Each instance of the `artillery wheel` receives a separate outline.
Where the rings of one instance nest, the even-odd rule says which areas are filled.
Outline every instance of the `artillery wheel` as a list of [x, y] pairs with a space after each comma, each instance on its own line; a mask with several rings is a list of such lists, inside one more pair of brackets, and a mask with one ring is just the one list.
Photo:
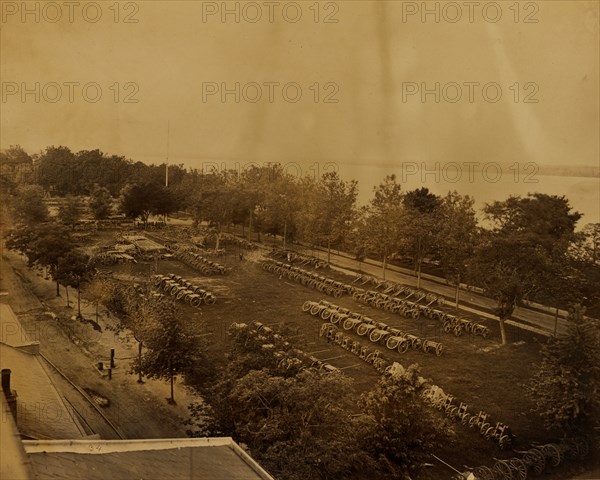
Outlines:
[[533, 471], [534, 475], [541, 475], [545, 468], [545, 455], [539, 450], [534, 448], [529, 450], [525, 452], [523, 456], [523, 460]]
[[305, 312], [309, 312], [313, 304], [313, 302], [309, 301], [304, 302], [304, 303], [302, 307], [302, 311]]
[[368, 324], [364, 323], [360, 323], [362, 324], [359, 324], [356, 330], [356, 332], [359, 336], [363, 336], [367, 334], [368, 332], [368, 327], [367, 329]]
[[499, 460], [494, 464], [493, 469], [495, 476], [498, 480], [512, 480], [513, 476], [511, 467], [508, 461]]
[[391, 350], [392, 350], [396, 349], [399, 345], [400, 341], [398, 337], [391, 336], [387, 339], [386, 343], [386, 347]]
[[542, 451], [548, 460], [550, 460], [550, 464], [553, 468], [559, 466], [562, 461], [562, 453], [560, 449], [557, 445], [553, 444], [547, 444], [540, 447]]
[[190, 300], [190, 304], [191, 306], [196, 308], [200, 306], [201, 302], [201, 299], [197, 296]]
[[490, 468], [486, 466], [479, 466], [481, 467], [477, 467], [472, 471], [475, 476], [477, 480], [495, 480], [494, 471]]
[[501, 435], [499, 439], [498, 438], [499, 447], [503, 450], [511, 446], [512, 442], [512, 437], [509, 435]]
[[398, 345], [397, 350], [398, 348], [398, 352], [402, 354], [406, 352], [408, 350], [409, 346], [409, 342], [405, 341], [407, 340], [402, 340]]
[[355, 324], [356, 323], [351, 320], [353, 319], [346, 319], [343, 324], [342, 326], [344, 329], [345, 330], [351, 330], [354, 326]]
[[204, 298], [204, 302], [208, 305], [212, 305], [215, 304], [217, 299], [216, 298], [214, 295], [210, 294], [209, 294]]
[[522, 460], [517, 458], [512, 458], [514, 459], [509, 460], [510, 467], [513, 471], [512, 478], [516, 480], [526, 480], [527, 476], [527, 466]]

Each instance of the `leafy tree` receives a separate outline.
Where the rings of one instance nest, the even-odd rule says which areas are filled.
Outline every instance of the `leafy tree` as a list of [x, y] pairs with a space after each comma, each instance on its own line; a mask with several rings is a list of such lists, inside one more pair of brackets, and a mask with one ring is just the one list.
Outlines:
[[348, 233], [352, 224], [358, 191], [358, 185], [356, 181], [346, 182], [340, 179], [336, 172], [330, 172], [323, 175], [317, 184], [313, 185], [312, 180], [303, 179], [304, 181], [300, 186], [299, 190], [305, 199], [301, 204], [303, 229], [305, 235], [315, 243], [326, 245], [328, 253], [327, 262], [331, 261], [331, 246], [339, 243]]
[[570, 309], [567, 334], [554, 338], [549, 338], [548, 343], [542, 347], [542, 361], [528, 386], [528, 394], [535, 402], [535, 411], [539, 413], [548, 429], [578, 434], [587, 434], [600, 418], [600, 331], [598, 321], [584, 316], [585, 310], [578, 304]]
[[463, 196], [454, 191], [447, 194], [443, 199], [439, 209], [439, 222], [437, 226], [438, 234], [436, 239], [437, 253], [446, 278], [448, 280], [456, 285], [456, 309], [459, 305], [460, 280], [466, 278], [468, 261], [472, 258], [478, 237], [477, 222], [474, 206], [474, 199], [468, 196]]
[[448, 440], [449, 425], [439, 419], [422, 401], [421, 394], [426, 387], [424, 381], [419, 375], [419, 365], [411, 365], [397, 375], [382, 377], [378, 383], [372, 390], [361, 397], [360, 405], [365, 415], [356, 421], [360, 424], [359, 433], [359, 447], [365, 449], [387, 472], [391, 477], [408, 479], [429, 456], [430, 452], [439, 449], [443, 441]]
[[92, 190], [90, 197], [89, 206], [95, 219], [100, 220], [108, 218], [112, 212], [112, 208], [113, 199], [110, 191], [106, 188], [95, 185]]
[[122, 192], [121, 203], [121, 210], [128, 217], [132, 219], [140, 218], [146, 228], [150, 214], [161, 215], [170, 213], [176, 210], [176, 199], [171, 191], [157, 183], [139, 183], [125, 187]]
[[[242, 172], [240, 183], [243, 193], [244, 202], [248, 209], [247, 214], [248, 220], [249, 238], [252, 239], [252, 234], [257, 224], [257, 219], [260, 219], [260, 214], [261, 206], [265, 204], [266, 191], [263, 186], [270, 174], [272, 168], [268, 166], [259, 167], [255, 166], [250, 167]], [[260, 242], [260, 229], [258, 232]]]
[[24, 163], [27, 164], [32, 164], [32, 157], [28, 154], [25, 151], [20, 145], [11, 145], [9, 148], [3, 151], [0, 151], [0, 164], [20, 164]]
[[400, 230], [403, 219], [403, 197], [400, 184], [397, 183], [395, 175], [386, 177], [382, 183], [374, 189], [374, 196], [366, 210], [361, 230], [358, 234], [360, 244], [366, 250], [374, 253], [382, 258], [382, 275], [384, 279], [389, 256], [397, 252], [400, 246]]
[[[498, 301], [496, 312], [499, 318], [502, 343], [506, 344], [505, 320], [511, 316], [515, 307], [525, 299], [543, 291], [547, 286], [543, 283], [561, 264], [576, 236], [574, 231], [577, 222], [581, 215], [577, 212], [572, 212], [567, 198], [536, 193], [524, 198], [512, 196], [502, 202], [494, 202], [483, 209], [487, 219], [492, 222], [492, 229], [484, 233], [482, 240], [477, 248], [473, 268], [475, 277], [491, 296]], [[563, 288], [570, 288], [568, 282]]]
[[[570, 267], [576, 271], [575, 275], [571, 272], [569, 276], [576, 276], [583, 281], [583, 285], [579, 285], [581, 292], [582, 292], [580, 297], [583, 305], [585, 305], [591, 315], [596, 317], [600, 316], [600, 290], [596, 286], [600, 284], [600, 223], [592, 223], [586, 225], [577, 235], [577, 239], [571, 245], [568, 254], [570, 262]], [[573, 301], [572, 297], [569, 300]]]
[[262, 206], [261, 221], [263, 230], [274, 235], [282, 235], [282, 248], [286, 249], [288, 237], [294, 236], [297, 228], [297, 214], [300, 204], [303, 200], [302, 193], [291, 175], [285, 174], [281, 166], [277, 165], [270, 170], [268, 178], [263, 179], [263, 187], [265, 190], [264, 202]]
[[369, 463], [368, 457], [353, 445], [353, 429], [347, 418], [351, 392], [349, 379], [341, 375], [323, 374], [313, 369], [307, 369], [291, 377], [274, 376], [267, 370], [253, 370], [235, 382], [234, 386], [227, 396], [227, 402], [231, 407], [230, 413], [235, 427], [235, 438], [249, 446], [254, 456], [278, 478], [298, 479], [317, 478], [327, 479], [346, 478]]
[[68, 147], [62, 146], [57, 147], [51, 146], [39, 155], [39, 160], [38, 173], [40, 185], [46, 189], [61, 195], [72, 193], [76, 193], [75, 185], [81, 173], [77, 171], [77, 161], [76, 157]]
[[209, 221], [214, 227], [216, 231], [216, 239], [215, 250], [218, 250], [220, 246], [220, 237], [222, 232], [223, 226], [231, 223], [233, 219], [236, 202], [236, 185], [237, 175], [235, 171], [228, 172], [223, 172], [206, 175], [202, 178], [199, 190], [196, 194], [193, 203], [194, 213], [196, 222], [203, 220]]
[[582, 229], [582, 233], [584, 238], [584, 243], [587, 256], [589, 262], [595, 265], [600, 265], [600, 223], [589, 223]]
[[88, 298], [94, 302], [95, 306], [95, 314], [96, 324], [99, 320], [99, 305], [107, 300], [111, 292], [111, 287], [109, 283], [105, 280], [100, 278], [93, 278], [87, 285], [85, 289], [85, 293]]
[[550, 247], [554, 241], [564, 239], [573, 239], [575, 227], [582, 215], [578, 212], [572, 212], [567, 198], [563, 196], [550, 195], [538, 193], [533, 193], [526, 197], [510, 196], [506, 201], [496, 201], [486, 206], [484, 211], [488, 218], [492, 220], [500, 230], [522, 234], [525, 239], [532, 237], [546, 248]]
[[17, 188], [17, 194], [13, 201], [13, 211], [18, 221], [29, 224], [34, 225], [47, 221], [49, 216], [47, 206], [44, 201], [44, 192], [42, 188], [36, 185], [25, 185]]
[[26, 255], [30, 266], [35, 265], [39, 265], [48, 268], [53, 278], [56, 282], [56, 288], [57, 296], [60, 296], [58, 271], [62, 258], [66, 257], [68, 253], [74, 249], [75, 245], [70, 235], [69, 230], [60, 224], [52, 223], [43, 223], [43, 224], [32, 226], [24, 226], [15, 230], [7, 243], [8, 247], [16, 250]]
[[439, 227], [439, 211], [442, 201], [440, 197], [432, 193], [426, 188], [420, 188], [406, 193], [403, 198], [404, 212], [404, 220], [401, 231], [402, 243], [402, 248], [414, 261], [417, 278], [417, 288], [421, 287], [421, 269], [423, 261], [428, 254], [432, 253], [434, 245], [436, 241]]
[[[69, 250], [64, 256], [59, 258], [55, 276], [58, 282], [64, 285], [65, 288], [72, 287], [77, 289], [77, 305], [78, 317], [81, 317], [81, 288], [82, 284], [89, 281], [93, 273], [93, 269], [90, 264], [90, 260], [89, 256], [82, 252], [77, 250]], [[67, 291], [67, 299], [68, 297], [68, 289]]]
[[58, 219], [64, 224], [71, 227], [72, 230], [74, 230], [76, 225], [82, 217], [83, 213], [83, 205], [79, 197], [68, 195], [64, 198], [62, 205], [61, 203], [58, 213]]
[[146, 349], [141, 358], [134, 366], [134, 373], [144, 372], [150, 378], [168, 379], [170, 381], [171, 391], [169, 402], [175, 404], [174, 393], [174, 377], [179, 374], [186, 375], [191, 374], [195, 366], [203, 357], [203, 347], [191, 331], [186, 327], [181, 319], [181, 313], [172, 300], [166, 300], [152, 304], [156, 307], [151, 312], [152, 327], [144, 329], [141, 335]]
[[211, 405], [202, 398], [191, 403], [188, 407], [190, 414], [190, 418], [183, 423], [191, 427], [185, 431], [190, 437], [197, 438], [202, 438], [218, 436], [223, 436], [215, 420], [215, 412]]

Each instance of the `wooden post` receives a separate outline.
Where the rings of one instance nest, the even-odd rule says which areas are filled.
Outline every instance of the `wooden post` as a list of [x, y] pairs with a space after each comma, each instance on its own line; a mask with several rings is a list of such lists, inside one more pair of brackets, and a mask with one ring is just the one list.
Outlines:
[[137, 383], [141, 384], [144, 383], [142, 377], [141, 363], [142, 355], [142, 343], [143, 342], [139, 341], [138, 346], [138, 378]]

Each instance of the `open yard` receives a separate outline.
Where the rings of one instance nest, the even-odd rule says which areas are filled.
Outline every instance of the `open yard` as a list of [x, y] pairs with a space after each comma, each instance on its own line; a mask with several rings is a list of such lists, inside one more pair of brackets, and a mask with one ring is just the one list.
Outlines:
[[[175, 259], [115, 265], [107, 268], [114, 278], [125, 282], [138, 283], [151, 280], [153, 274], [176, 274], [216, 294], [217, 304], [193, 308], [180, 301], [186, 320], [197, 327], [197, 334], [209, 338], [209, 357], [214, 368], [226, 361], [228, 327], [234, 322], [258, 321], [284, 333], [285, 337], [300, 349], [340, 369], [354, 379], [357, 396], [371, 388], [380, 375], [374, 368], [355, 355], [318, 335], [324, 320], [302, 312], [303, 302], [324, 299], [422, 338], [442, 343], [445, 348], [441, 356], [410, 349], [403, 354], [378, 346], [387, 361], [409, 365], [418, 362], [423, 376], [456, 397], [455, 404], [468, 403], [471, 414], [482, 410], [490, 414], [492, 421], [506, 423], [516, 436], [513, 449], [526, 450], [532, 443], [556, 440], [545, 432], [536, 416], [530, 413], [531, 405], [524, 392], [524, 386], [533, 372], [543, 338], [521, 330], [508, 331], [514, 342], [504, 347], [499, 346], [497, 325], [491, 320], [479, 320], [492, 330], [488, 339], [466, 333], [459, 337], [443, 332], [439, 321], [422, 318], [415, 320], [360, 304], [347, 295], [337, 299], [262, 269], [261, 262], [267, 258], [263, 249], [245, 253], [242, 260], [233, 253], [213, 259], [231, 268], [228, 274], [205, 276]], [[501, 451], [493, 441], [487, 441], [474, 429], [454, 421], [454, 438], [444, 450], [432, 453], [456, 467], [493, 464], [493, 458], [508, 458], [514, 456], [514, 451]], [[432, 461], [434, 465], [425, 471], [423, 478], [447, 478], [452, 472], [438, 462]], [[319, 270], [320, 274], [348, 283], [354, 279], [347, 271]], [[375, 348], [371, 342], [353, 332], [344, 332], [370, 347]], [[551, 472], [547, 478], [566, 478], [562, 467]]]

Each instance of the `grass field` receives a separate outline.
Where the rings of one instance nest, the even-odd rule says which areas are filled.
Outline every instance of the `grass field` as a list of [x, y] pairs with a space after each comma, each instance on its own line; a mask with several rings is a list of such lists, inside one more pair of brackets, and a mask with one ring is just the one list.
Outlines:
[[[165, 274], [174, 273], [203, 286], [217, 295], [217, 303], [198, 310], [181, 303], [186, 321], [197, 326], [198, 334], [209, 338], [209, 357], [214, 368], [225, 362], [227, 347], [227, 330], [231, 323], [258, 321], [285, 332], [288, 340], [306, 352], [339, 368], [354, 380], [357, 395], [370, 389], [380, 376], [376, 370], [356, 356], [319, 336], [322, 320], [302, 312], [301, 306], [305, 301], [325, 299], [419, 336], [443, 343], [444, 351], [440, 357], [411, 349], [404, 354], [378, 347], [386, 358], [406, 366], [418, 362], [423, 376], [456, 397], [455, 403], [466, 402], [472, 414], [482, 410], [490, 414], [492, 420], [507, 423], [516, 437], [513, 449], [524, 450], [532, 443], [557, 440], [543, 429], [538, 418], [530, 412], [532, 405], [525, 395], [524, 385], [531, 376], [539, 359], [539, 350], [544, 338], [528, 332], [509, 328], [510, 337], [514, 342], [503, 347], [499, 346], [497, 324], [491, 320], [481, 321], [492, 330], [488, 340], [465, 333], [460, 337], [442, 332], [440, 323], [429, 319], [411, 320], [358, 303], [348, 296], [336, 299], [263, 270], [259, 263], [265, 258], [261, 251], [245, 252], [243, 262], [234, 254], [215, 259], [231, 268], [227, 275], [204, 276], [176, 260], [115, 265], [105, 269], [111, 271], [114, 278], [127, 282], [139, 282], [150, 279], [153, 273]], [[486, 440], [475, 430], [453, 421], [455, 435], [442, 451], [430, 452], [456, 467], [493, 464], [493, 458], [510, 458], [515, 452], [500, 450], [494, 442]], [[451, 470], [432, 460], [433, 466], [423, 471], [423, 479], [449, 478]], [[328, 270], [319, 273], [350, 283], [354, 278], [340, 271]], [[563, 467], [559, 467], [544, 478], [560, 479], [572, 478]], [[351, 332], [353, 337], [372, 348], [374, 344]]]

